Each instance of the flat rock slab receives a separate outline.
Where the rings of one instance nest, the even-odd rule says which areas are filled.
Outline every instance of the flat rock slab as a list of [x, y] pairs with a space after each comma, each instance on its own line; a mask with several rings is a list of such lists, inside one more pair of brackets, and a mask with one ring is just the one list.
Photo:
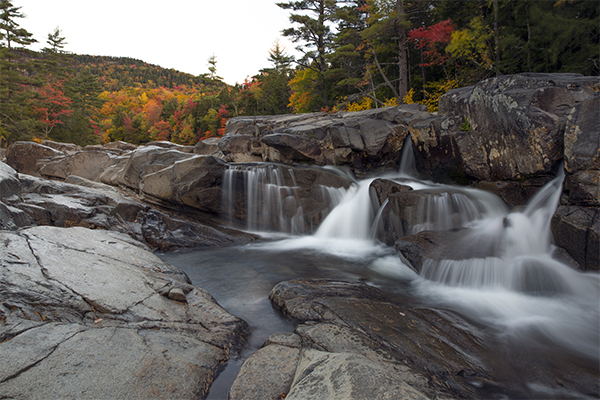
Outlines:
[[[243, 341], [247, 324], [222, 309], [207, 292], [190, 284], [185, 274], [164, 263], [145, 246], [124, 234], [80, 228], [60, 228], [44, 226], [25, 229], [16, 232], [0, 231], [0, 352], [7, 361], [0, 366], [0, 392], [6, 398], [76, 398], [88, 399], [118, 398], [139, 399], [160, 398], [195, 399], [205, 398], [220, 365], [227, 361], [230, 349]], [[176, 302], [169, 293], [178, 293]]]
[[[354, 399], [491, 398], [539, 398], [543, 388], [542, 398], [565, 399], [565, 395], [598, 396], [597, 366], [580, 363], [564, 355], [538, 352], [530, 348], [514, 346], [494, 337], [454, 313], [419, 306], [399, 295], [389, 295], [371, 285], [327, 280], [298, 280], [280, 282], [271, 290], [270, 299], [283, 313], [299, 323], [293, 334], [272, 336], [243, 366], [230, 395], [230, 400], [251, 398], [243, 395], [244, 386], [250, 388], [247, 378], [257, 373], [252, 367], [277, 364], [276, 358], [286, 362], [286, 368], [279, 368], [278, 373], [287, 371], [287, 378], [279, 378], [281, 382], [292, 382], [285, 399], [329, 399], [350, 398]], [[282, 398], [279, 388], [263, 398]]]

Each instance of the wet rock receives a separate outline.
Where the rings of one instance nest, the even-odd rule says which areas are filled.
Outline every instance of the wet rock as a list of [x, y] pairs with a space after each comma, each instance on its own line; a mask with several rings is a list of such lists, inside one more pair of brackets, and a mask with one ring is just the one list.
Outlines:
[[224, 197], [229, 205], [223, 212], [233, 220], [241, 224], [253, 223], [252, 229], [270, 229], [293, 233], [311, 233], [320, 224], [332, 208], [332, 199], [328, 190], [347, 189], [353, 182], [352, 177], [337, 169], [328, 169], [299, 166], [295, 167], [264, 163], [239, 165], [230, 168], [227, 172], [227, 182], [223, 183]]
[[[227, 360], [229, 349], [240, 341], [246, 325], [219, 307], [208, 293], [189, 284], [184, 274], [165, 264], [140, 243], [123, 234], [79, 228], [36, 227], [22, 230], [18, 233], [1, 231], [0, 267], [0, 352], [12, 361], [0, 367], [0, 390], [6, 397], [23, 398], [158, 398], [205, 398], [219, 366]], [[173, 283], [189, 289], [186, 303], [175, 302], [160, 295], [158, 290]]]
[[31, 142], [14, 142], [7, 150], [6, 159], [6, 163], [20, 173], [32, 175], [36, 176], [40, 176], [38, 163], [43, 159], [51, 159], [65, 155], [65, 153], [50, 147]]
[[407, 308], [387, 297], [376, 288], [362, 284], [324, 280], [296, 280], [279, 283], [271, 292], [270, 299], [285, 314], [301, 323], [294, 332], [301, 337], [302, 348], [292, 387], [286, 398], [327, 398], [339, 397], [343, 392], [347, 397], [364, 399], [377, 398], [467, 398], [476, 397], [472, 387], [456, 373], [462, 369], [468, 368], [478, 371], [483, 376], [483, 368], [470, 353], [480, 348], [476, 338], [469, 333], [453, 327], [447, 316], [425, 309]]
[[568, 253], [585, 270], [598, 271], [600, 267], [600, 209], [593, 207], [569, 206], [559, 206], [552, 219], [551, 228], [555, 244], [565, 249]]
[[[292, 347], [274, 343], [277, 339], [270, 341], [270, 344], [260, 349], [251, 355], [244, 363], [239, 373], [229, 391], [228, 397], [230, 400], [249, 399], [276, 399], [283, 398], [290, 390], [299, 360], [300, 351], [299, 347]], [[299, 341], [299, 337], [294, 335]]]
[[139, 234], [144, 242], [149, 244], [153, 248], [163, 251], [167, 251], [182, 248], [195, 248], [221, 246], [225, 246], [255, 240], [252, 235], [229, 234], [224, 230], [218, 230], [209, 226], [172, 217], [156, 210], [151, 209], [146, 211], [140, 211], [137, 216], [134, 224], [139, 227]]
[[565, 187], [569, 193], [569, 199], [572, 204], [584, 206], [600, 206], [600, 121], [598, 117], [598, 110], [600, 110], [600, 94], [596, 94], [577, 105], [568, 116], [565, 132], [565, 163], [564, 167], [566, 172], [565, 181]]
[[498, 257], [502, 255], [502, 243], [496, 241], [494, 237], [480, 236], [466, 228], [449, 231], [423, 231], [414, 235], [402, 237], [395, 242], [395, 248], [402, 261], [420, 274], [426, 261], [456, 260], [456, 261], [472, 259], [484, 259], [488, 257]]
[[441, 231], [458, 229], [473, 221], [489, 216], [489, 208], [493, 206], [495, 210], [506, 210], [505, 204], [492, 196], [478, 197], [468, 190], [464, 190], [459, 187], [444, 187], [428, 189], [413, 190], [406, 186], [401, 184], [378, 179], [372, 182], [371, 188], [375, 191], [379, 204], [384, 205], [377, 228], [377, 237], [382, 241], [391, 246], [401, 237], [411, 235], [427, 230], [436, 230]]
[[[522, 345], [507, 352], [505, 340], [495, 340], [488, 334], [458, 315], [415, 305], [401, 295], [385, 294], [375, 287], [364, 284], [324, 280], [293, 280], [280, 283], [273, 288], [270, 299], [284, 314], [300, 323], [294, 332], [302, 339], [300, 357], [291, 389], [285, 398], [333, 398], [344, 397], [361, 399], [384, 398], [491, 398], [502, 396], [513, 398], [535, 398], [541, 396], [530, 383], [550, 389], [547, 398], [562, 398], [565, 393], [578, 397], [578, 392], [597, 396], [597, 365], [581, 362], [550, 351], [541, 355]], [[370, 385], [373, 381], [378, 382], [377, 388]]]

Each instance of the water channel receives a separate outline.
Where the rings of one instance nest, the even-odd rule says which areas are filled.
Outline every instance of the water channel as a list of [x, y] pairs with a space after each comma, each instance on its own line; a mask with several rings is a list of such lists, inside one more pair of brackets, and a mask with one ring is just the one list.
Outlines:
[[[364, 281], [392, 294], [400, 294], [413, 303], [455, 312], [494, 332], [495, 337], [529, 346], [539, 343], [598, 364], [600, 336], [600, 282], [598, 273], [581, 273], [554, 259], [549, 223], [560, 198], [563, 178], [561, 174], [546, 186], [520, 211], [510, 211], [501, 200], [486, 192], [440, 185], [415, 179], [413, 174], [402, 171], [384, 178], [412, 187], [414, 191], [435, 189], [440, 195], [425, 197], [418, 209], [420, 214], [407, 235], [430, 229], [442, 230], [468, 228], [460, 243], [480, 249], [489, 249], [489, 255], [426, 262], [419, 275], [400, 260], [393, 246], [387, 246], [377, 239], [387, 203], [374, 205], [368, 189], [373, 179], [357, 181], [347, 190], [327, 188], [332, 204], [330, 213], [315, 231], [306, 233], [297, 213], [290, 214], [279, 232], [260, 232], [263, 239], [251, 244], [222, 248], [188, 250], [159, 254], [164, 261], [186, 272], [194, 284], [209, 291], [226, 310], [248, 322], [251, 333], [246, 347], [230, 361], [213, 386], [208, 399], [223, 399], [245, 359], [262, 345], [267, 337], [276, 332], [293, 331], [294, 325], [274, 310], [268, 298], [271, 289], [279, 282], [296, 278], [329, 278], [347, 281]], [[258, 169], [237, 167], [235, 173], [247, 174], [248, 196], [256, 196], [248, 202], [252, 216], [245, 228], [255, 231], [266, 201], [295, 201], [293, 187], [284, 186], [266, 165]], [[285, 196], [268, 195], [267, 191], [286, 192]]]

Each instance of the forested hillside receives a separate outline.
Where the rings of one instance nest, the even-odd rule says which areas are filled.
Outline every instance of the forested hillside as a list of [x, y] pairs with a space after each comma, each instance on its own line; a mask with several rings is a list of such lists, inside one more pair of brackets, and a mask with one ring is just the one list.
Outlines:
[[580, 0], [342, 0], [282, 1], [276, 5], [290, 12], [290, 27], [281, 33], [298, 45], [301, 57], [294, 59], [276, 42], [265, 58], [265, 68], [243, 83], [233, 86], [225, 84], [218, 76], [218, 66], [214, 56], [208, 60], [208, 73], [195, 76], [134, 59], [70, 54], [59, 29], [49, 33], [46, 47], [39, 53], [28, 49], [35, 40], [27, 30], [23, 11], [8, 0], [0, 0], [0, 147], [18, 140], [53, 140], [89, 144], [121, 140], [139, 144], [155, 140], [168, 140], [183, 144], [193, 144], [204, 138], [223, 134], [226, 119], [240, 115], [264, 115], [321, 111], [358, 110], [418, 101], [435, 111], [439, 97], [451, 88], [468, 85], [491, 76], [524, 72], [574, 72], [592, 76], [600, 74], [600, 2]]

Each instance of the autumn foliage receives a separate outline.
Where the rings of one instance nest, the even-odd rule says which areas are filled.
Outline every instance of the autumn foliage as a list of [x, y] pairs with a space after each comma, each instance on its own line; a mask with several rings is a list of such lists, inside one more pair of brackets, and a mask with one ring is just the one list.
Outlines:
[[441, 65], [447, 62], [450, 56], [445, 51], [445, 47], [450, 43], [454, 29], [451, 19], [448, 19], [428, 27], [422, 27], [411, 30], [408, 34], [408, 39], [414, 43], [416, 48], [422, 51], [425, 62], [418, 64], [421, 66], [428, 66]]
[[46, 139], [51, 132], [53, 128], [60, 124], [64, 124], [61, 118], [73, 115], [73, 110], [69, 108], [73, 101], [64, 94], [62, 81], [58, 80], [48, 79], [45, 84], [36, 90], [37, 94], [32, 107], [37, 116], [44, 134], [43, 139]]

